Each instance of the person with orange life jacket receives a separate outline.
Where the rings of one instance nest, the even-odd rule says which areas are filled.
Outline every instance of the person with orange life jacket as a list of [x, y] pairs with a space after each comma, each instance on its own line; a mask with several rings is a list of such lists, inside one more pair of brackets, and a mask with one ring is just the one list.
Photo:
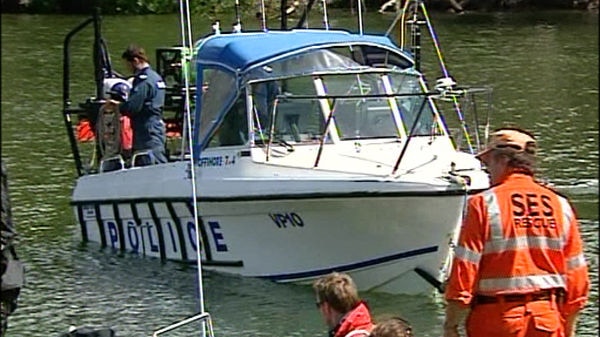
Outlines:
[[450, 274], [445, 290], [446, 307], [444, 329], [444, 337], [459, 336], [458, 327], [466, 316], [465, 328], [467, 336], [526, 336], [530, 337], [545, 336], [557, 337], [574, 335], [578, 314], [587, 301], [589, 289], [588, 269], [583, 253], [582, 242], [575, 213], [568, 200], [549, 188], [539, 184], [534, 179], [535, 156], [537, 148], [536, 141], [531, 134], [518, 128], [501, 128], [492, 133], [487, 148], [476, 155], [486, 166], [490, 175], [491, 188], [469, 198]]
[[313, 287], [316, 297], [316, 306], [320, 311], [326, 324], [330, 328], [328, 337], [361, 337], [368, 336], [374, 325], [373, 324], [369, 310], [365, 302], [360, 299], [355, 283], [349, 275], [342, 273], [333, 272], [318, 279], [313, 283]]

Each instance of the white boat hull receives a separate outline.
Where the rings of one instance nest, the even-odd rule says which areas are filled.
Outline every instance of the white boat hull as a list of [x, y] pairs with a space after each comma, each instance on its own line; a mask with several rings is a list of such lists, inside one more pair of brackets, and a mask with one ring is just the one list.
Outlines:
[[[351, 273], [360, 289], [396, 293], [415, 293], [429, 290], [433, 287], [414, 272], [417, 267], [438, 279], [447, 257], [451, 238], [460, 219], [467, 191], [445, 182], [438, 185], [410, 184], [382, 180], [362, 181], [316, 179], [263, 179], [259, 181], [233, 180], [226, 181], [206, 180], [198, 179], [198, 206], [202, 262], [205, 269], [245, 276], [265, 278], [279, 282], [306, 282], [335, 270]], [[83, 241], [96, 242], [116, 250], [169, 260], [191, 262], [197, 260], [196, 239], [190, 183], [185, 174], [186, 163], [179, 163], [80, 178], [75, 191], [73, 205], [81, 230]], [[163, 179], [151, 187], [137, 182], [146, 181], [148, 172]], [[224, 195], [222, 190], [244, 192], [237, 195]], [[142, 186], [149, 189], [140, 194]]]

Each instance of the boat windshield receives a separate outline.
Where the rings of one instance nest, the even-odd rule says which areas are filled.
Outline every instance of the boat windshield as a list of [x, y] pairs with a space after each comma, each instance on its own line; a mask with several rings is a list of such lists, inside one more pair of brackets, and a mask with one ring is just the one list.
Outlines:
[[[425, 95], [418, 75], [407, 72], [388, 73], [368, 72], [369, 73], [336, 74], [296, 77], [289, 79], [254, 83], [251, 87], [252, 110], [254, 131], [253, 138], [257, 142], [263, 143], [270, 138], [287, 142], [302, 143], [315, 143], [325, 136], [327, 140], [345, 140], [391, 138], [403, 138], [410, 134], [412, 128], [412, 136], [441, 135], [441, 125], [438, 126], [435, 108], [429, 98]], [[330, 113], [331, 118], [327, 132], [324, 132]]]
[[[405, 56], [381, 47], [370, 45], [333, 45], [325, 48], [309, 49], [278, 57], [256, 65], [236, 79], [236, 75], [224, 69], [203, 69], [203, 89], [198, 133], [204, 145], [213, 146], [240, 145], [249, 142], [253, 144], [272, 142], [314, 143], [363, 139], [401, 139], [409, 136], [427, 136], [443, 134], [443, 126], [438, 118], [435, 106], [425, 93], [426, 87], [420, 74], [413, 69], [411, 61]], [[236, 83], [246, 83], [235, 91]], [[236, 137], [224, 137], [226, 133]]]
[[266, 80], [307, 75], [318, 73], [346, 72], [350, 70], [364, 69], [368, 67], [373, 67], [393, 69], [405, 69], [412, 66], [411, 61], [406, 57], [384, 48], [367, 45], [353, 45], [349, 46], [333, 46], [328, 48], [312, 50], [292, 55], [284, 55], [274, 60], [270, 60], [263, 64], [258, 65], [247, 72], [244, 76], [244, 81]]

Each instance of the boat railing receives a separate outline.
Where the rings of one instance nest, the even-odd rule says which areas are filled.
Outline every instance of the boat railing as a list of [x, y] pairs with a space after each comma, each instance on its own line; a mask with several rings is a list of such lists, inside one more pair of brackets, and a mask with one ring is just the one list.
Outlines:
[[[493, 89], [490, 87], [468, 87], [460, 88], [456, 87], [451, 90], [444, 91], [440, 96], [434, 96], [437, 108], [441, 111], [444, 116], [444, 121], [456, 148], [462, 151], [476, 153], [484, 147], [489, 134], [490, 122], [493, 112], [493, 105], [492, 101]], [[447, 113], [451, 110], [457, 111], [457, 104], [460, 108], [460, 113]]]
[[[91, 16], [67, 33], [63, 43], [63, 103], [62, 114], [74, 161], [76, 171], [78, 176], [109, 171], [119, 168], [129, 167], [129, 160], [124, 165], [114, 165], [115, 158], [109, 157], [103, 158], [97, 130], [98, 113], [105, 100], [104, 83], [106, 79], [115, 78], [122, 78], [122, 76], [113, 71], [106, 44], [102, 34], [100, 9], [96, 8]], [[191, 47], [175, 46], [156, 49], [156, 69], [165, 80], [167, 84], [163, 118], [165, 123], [167, 140], [166, 149], [169, 154], [169, 159], [174, 161], [185, 160], [188, 152], [185, 148], [186, 140], [184, 129], [186, 117], [185, 102], [194, 102], [195, 90], [193, 74], [193, 62], [183, 58], [191, 53]], [[95, 95], [89, 96], [84, 102], [73, 104], [71, 97], [71, 75], [72, 61], [71, 54], [72, 40], [88, 26], [93, 26], [94, 44], [93, 50]], [[184, 76], [188, 76], [188, 88], [184, 82]], [[111, 168], [107, 170], [102, 167], [107, 166]]]
[[202, 312], [195, 315], [176, 322], [169, 325], [161, 328], [153, 332], [152, 336], [155, 337], [180, 328], [193, 322], [200, 321], [204, 326], [200, 327], [204, 330], [201, 332], [207, 332], [202, 336], [214, 337], [212, 322], [209, 312]]

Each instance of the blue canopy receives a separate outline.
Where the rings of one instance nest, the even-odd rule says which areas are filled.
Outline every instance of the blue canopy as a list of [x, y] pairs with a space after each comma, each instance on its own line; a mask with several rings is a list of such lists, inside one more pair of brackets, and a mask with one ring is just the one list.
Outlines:
[[361, 35], [343, 31], [300, 29], [302, 30], [260, 32], [252, 33], [230, 34], [213, 35], [201, 40], [197, 44], [196, 63], [201, 64], [219, 64], [230, 69], [243, 70], [253, 64], [279, 55], [314, 46], [327, 45], [369, 44], [387, 47], [399, 52], [400, 50], [388, 37], [372, 35]]

